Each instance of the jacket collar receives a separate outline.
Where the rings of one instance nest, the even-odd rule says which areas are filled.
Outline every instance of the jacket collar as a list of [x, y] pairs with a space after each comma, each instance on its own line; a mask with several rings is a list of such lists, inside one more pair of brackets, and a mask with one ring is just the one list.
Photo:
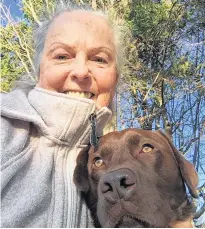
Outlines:
[[104, 127], [111, 116], [111, 112], [108, 108], [104, 107], [97, 111], [96, 110], [96, 103], [89, 99], [73, 97], [65, 94], [50, 91], [36, 87], [27, 94], [19, 89], [5, 95], [4, 96], [2, 107], [3, 115], [11, 118], [23, 120], [31, 122], [35, 124], [40, 132], [46, 137], [53, 140], [57, 143], [71, 146], [75, 144], [88, 144], [91, 130], [91, 124], [89, 118], [91, 114], [96, 113], [97, 119], [97, 135], [101, 135]]

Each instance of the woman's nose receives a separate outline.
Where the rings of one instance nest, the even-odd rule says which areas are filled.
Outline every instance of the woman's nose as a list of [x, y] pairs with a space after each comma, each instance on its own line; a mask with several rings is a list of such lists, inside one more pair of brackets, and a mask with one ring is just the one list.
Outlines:
[[80, 56], [76, 56], [75, 60], [74, 60], [70, 74], [71, 79], [74, 80], [80, 81], [80, 82], [85, 80], [89, 78], [89, 74], [87, 62], [86, 58], [82, 55], [78, 55]]

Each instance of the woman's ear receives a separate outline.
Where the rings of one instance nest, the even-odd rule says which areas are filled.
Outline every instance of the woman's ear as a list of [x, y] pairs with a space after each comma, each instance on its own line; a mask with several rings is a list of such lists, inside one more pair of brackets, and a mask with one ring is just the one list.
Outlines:
[[198, 176], [193, 165], [177, 150], [167, 135], [162, 132], [163, 131], [158, 130], [157, 133], [164, 137], [167, 140], [173, 151], [173, 154], [179, 166], [183, 180], [184, 180], [184, 182], [187, 186], [191, 195], [195, 198], [199, 197], [198, 196], [197, 185], [198, 187]]
[[80, 152], [77, 158], [77, 162], [76, 167], [74, 171], [74, 174], [73, 179], [74, 183], [79, 190], [83, 192], [88, 192], [89, 188], [88, 171], [87, 167], [88, 159], [88, 150], [85, 152]]

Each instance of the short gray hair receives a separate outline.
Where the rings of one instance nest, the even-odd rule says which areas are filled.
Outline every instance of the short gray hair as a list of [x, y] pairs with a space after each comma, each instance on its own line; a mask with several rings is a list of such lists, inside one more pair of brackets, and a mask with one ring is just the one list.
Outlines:
[[65, 12], [71, 12], [76, 10], [80, 10], [90, 12], [97, 15], [102, 16], [105, 18], [113, 32], [114, 36], [114, 42], [116, 49], [116, 57], [117, 73], [119, 77], [123, 58], [123, 53], [122, 49], [123, 39], [124, 32], [119, 28], [121, 27], [117, 25], [116, 26], [114, 22], [110, 20], [108, 14], [99, 10], [96, 11], [87, 5], [79, 5], [75, 4], [68, 0], [60, 0], [54, 7], [52, 14], [44, 13], [40, 19], [41, 23], [41, 24], [34, 27], [33, 33], [34, 43], [34, 65], [36, 70], [35, 74], [38, 78], [39, 76], [40, 66], [42, 57], [42, 53], [44, 48], [45, 41], [48, 30], [50, 26], [55, 19], [56, 17]]

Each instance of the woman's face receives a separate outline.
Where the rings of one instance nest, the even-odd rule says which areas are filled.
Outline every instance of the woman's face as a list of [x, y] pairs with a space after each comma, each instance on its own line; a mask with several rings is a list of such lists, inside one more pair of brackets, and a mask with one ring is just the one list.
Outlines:
[[116, 53], [112, 31], [103, 17], [95, 15], [92, 13], [80, 11], [76, 11], [69, 13], [64, 13], [57, 17], [51, 25], [48, 31], [43, 52], [40, 68], [40, 76], [38, 86], [50, 90], [75, 96], [91, 99], [97, 102], [101, 107], [109, 105], [114, 95], [117, 80], [116, 61]]

